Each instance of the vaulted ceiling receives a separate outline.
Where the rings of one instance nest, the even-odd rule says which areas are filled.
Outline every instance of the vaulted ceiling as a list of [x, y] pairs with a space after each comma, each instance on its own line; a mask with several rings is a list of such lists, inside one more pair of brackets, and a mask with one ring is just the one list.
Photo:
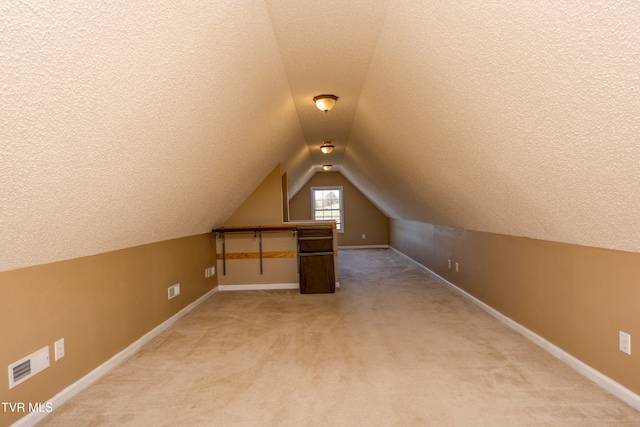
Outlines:
[[[291, 0], [102, 2], [98, 3], [7, 0], [0, 15], [0, 242], [0, 271], [206, 232], [222, 223], [278, 163], [282, 163], [294, 194], [322, 163], [332, 163], [389, 216], [477, 230], [640, 252], [640, 12], [637, 1], [530, 2], [470, 1], [445, 2], [405, 0], [331, 2]], [[335, 108], [326, 114], [316, 109], [311, 99], [322, 92], [340, 96]], [[337, 150], [327, 157], [318, 152], [322, 140], [332, 140]]]

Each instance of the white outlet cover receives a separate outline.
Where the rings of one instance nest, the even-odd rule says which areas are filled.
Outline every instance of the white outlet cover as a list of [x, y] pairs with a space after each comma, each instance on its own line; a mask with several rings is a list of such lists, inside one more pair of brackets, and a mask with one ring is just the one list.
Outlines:
[[211, 277], [215, 275], [215, 267], [213, 266], [205, 269], [205, 278], [207, 278]]
[[59, 340], [54, 343], [54, 361], [58, 361], [60, 359], [65, 356], [65, 349], [64, 338]]
[[176, 283], [178, 284], [173, 285], [168, 288], [168, 299], [171, 299], [177, 297], [179, 294], [180, 296], [180, 283]]
[[630, 334], [620, 331], [619, 332], [619, 350], [629, 355], [631, 355], [630, 341]]

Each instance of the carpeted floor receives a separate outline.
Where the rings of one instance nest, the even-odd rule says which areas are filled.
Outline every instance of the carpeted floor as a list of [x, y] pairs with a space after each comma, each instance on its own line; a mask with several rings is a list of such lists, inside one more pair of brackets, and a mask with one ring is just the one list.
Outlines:
[[403, 426], [640, 426], [640, 413], [614, 397], [500, 323], [390, 250], [341, 250], [340, 255], [340, 287], [335, 294], [301, 295], [296, 291], [219, 292], [110, 373], [46, 418], [40, 426]]

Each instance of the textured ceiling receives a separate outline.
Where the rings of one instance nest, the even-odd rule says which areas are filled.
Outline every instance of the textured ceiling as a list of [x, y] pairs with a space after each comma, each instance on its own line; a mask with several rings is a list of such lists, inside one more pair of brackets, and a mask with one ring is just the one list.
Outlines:
[[[221, 224], [279, 162], [283, 164], [294, 194], [322, 163], [332, 163], [389, 216], [479, 230], [640, 252], [640, 3], [634, 1], [532, 2], [471, 1], [433, 2], [396, 0], [336, 2], [277, 0], [250, 0], [240, 3], [204, 0], [182, 3], [169, 0], [89, 3], [6, 0], [0, 18], [0, 270], [39, 264], [205, 232]], [[326, 114], [317, 110], [310, 99], [321, 92], [340, 96], [335, 109]], [[327, 138], [337, 145], [336, 153], [325, 157], [317, 148]]]
[[[265, 0], [279, 47], [296, 108], [316, 172], [323, 164], [330, 163], [336, 165], [338, 169], [341, 162], [360, 94], [385, 16], [388, 1], [353, 0], [346, 2], [308, 1], [292, 0]], [[332, 94], [340, 96], [332, 112], [324, 113], [315, 107], [313, 97], [322, 94]], [[319, 148], [323, 141], [331, 141], [336, 147], [330, 156], [322, 154]], [[305, 182], [294, 182], [293, 194]]]

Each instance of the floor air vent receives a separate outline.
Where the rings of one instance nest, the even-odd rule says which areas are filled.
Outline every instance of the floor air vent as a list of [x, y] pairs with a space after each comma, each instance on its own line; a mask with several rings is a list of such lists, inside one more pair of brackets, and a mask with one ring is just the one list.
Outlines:
[[47, 346], [20, 360], [10, 365], [9, 366], [9, 388], [12, 388], [30, 378], [45, 369], [49, 367], [50, 363], [49, 358], [49, 347]]

